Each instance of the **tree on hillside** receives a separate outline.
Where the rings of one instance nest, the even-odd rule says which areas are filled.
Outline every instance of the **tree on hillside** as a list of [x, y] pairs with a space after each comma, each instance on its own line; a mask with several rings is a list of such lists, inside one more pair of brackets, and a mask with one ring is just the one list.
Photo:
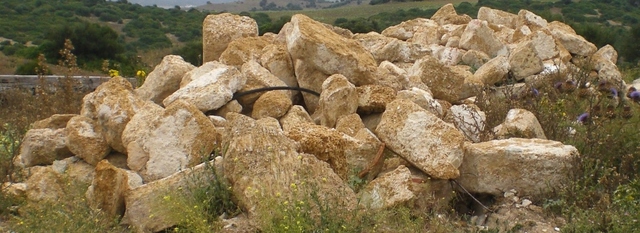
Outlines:
[[59, 52], [64, 46], [65, 39], [69, 39], [73, 42], [75, 49], [73, 53], [77, 56], [79, 65], [106, 59], [116, 59], [118, 55], [124, 51], [124, 46], [118, 40], [118, 34], [109, 27], [91, 23], [82, 23], [80, 24], [66, 25], [54, 28], [45, 34], [45, 41], [40, 47], [42, 51], [46, 56], [49, 61], [56, 61], [61, 58]]

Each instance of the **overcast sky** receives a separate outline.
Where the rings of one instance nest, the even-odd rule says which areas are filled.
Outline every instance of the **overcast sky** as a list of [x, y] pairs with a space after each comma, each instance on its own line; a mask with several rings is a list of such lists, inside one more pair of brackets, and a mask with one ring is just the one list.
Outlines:
[[[151, 5], [156, 5], [159, 7], [169, 8], [173, 7], [177, 5], [183, 7], [187, 7], [204, 5], [209, 1], [212, 3], [234, 2], [236, 0], [128, 0], [128, 2], [133, 3], [139, 4], [144, 6]], [[116, 0], [111, 0], [114, 1]]]

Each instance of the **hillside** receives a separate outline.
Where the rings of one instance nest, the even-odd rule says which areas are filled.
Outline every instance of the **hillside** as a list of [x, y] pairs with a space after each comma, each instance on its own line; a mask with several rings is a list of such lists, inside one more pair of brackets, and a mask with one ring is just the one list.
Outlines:
[[[125, 1], [111, 2], [103, 0], [41, 1], [33, 0], [6, 0], [0, 7], [0, 39], [0, 51], [12, 61], [0, 64], [0, 73], [33, 73], [38, 53], [45, 53], [48, 63], [56, 64], [60, 57], [58, 52], [63, 46], [65, 38], [73, 38], [79, 65], [84, 69], [101, 72], [104, 60], [109, 60], [109, 68], [120, 69], [124, 75], [133, 75], [136, 70], [149, 70], [158, 63], [163, 56], [170, 53], [182, 55], [186, 60], [196, 65], [200, 64], [202, 21], [207, 14], [224, 11], [239, 13], [253, 17], [259, 25], [261, 34], [267, 32], [277, 32], [292, 14], [302, 13], [322, 22], [332, 24], [357, 32], [381, 31], [385, 28], [416, 17], [429, 18], [439, 6], [453, 1], [390, 2], [372, 5], [367, 1], [345, 1], [337, 3], [326, 1], [254, 0], [223, 4], [207, 4], [196, 9], [163, 8], [152, 6], [144, 6]], [[621, 62], [634, 62], [640, 57], [636, 51], [640, 50], [636, 42], [640, 35], [640, 30], [634, 30], [640, 21], [639, 1], [610, 0], [572, 1], [525, 1], [485, 0], [476, 2], [454, 1], [457, 11], [474, 17], [479, 7], [486, 6], [515, 13], [520, 9], [527, 9], [551, 21], [556, 20], [570, 24], [580, 34], [600, 47], [611, 43], [622, 56]], [[90, 40], [86, 29], [91, 29], [94, 34], [103, 34]], [[104, 48], [94, 45], [108, 45], [112, 47]]]

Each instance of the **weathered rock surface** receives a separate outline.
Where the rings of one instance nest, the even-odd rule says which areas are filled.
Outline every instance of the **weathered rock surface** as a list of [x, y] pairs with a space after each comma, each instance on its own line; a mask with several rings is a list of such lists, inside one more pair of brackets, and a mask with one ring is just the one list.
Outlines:
[[123, 140], [126, 144], [129, 152], [127, 162], [129, 168], [139, 173], [146, 183], [160, 179], [195, 165], [201, 160], [203, 155], [209, 155], [216, 145], [215, 129], [213, 123], [201, 112], [194, 106], [185, 102], [179, 101], [173, 103], [163, 110], [154, 110], [134, 116], [132, 123], [128, 125], [123, 134]]
[[298, 83], [295, 75], [293, 61], [287, 50], [286, 45], [275, 45], [271, 44], [266, 46], [263, 50], [260, 59], [260, 64], [274, 75], [284, 82], [288, 86], [293, 87], [297, 87]]
[[375, 179], [371, 182], [359, 192], [360, 200], [359, 204], [370, 209], [383, 209], [403, 204], [416, 197], [414, 193], [410, 190], [412, 174], [407, 167], [401, 165], [392, 171], [384, 174]]
[[531, 41], [521, 43], [510, 53], [509, 58], [509, 64], [510, 70], [516, 79], [517, 80], [521, 80], [528, 76], [541, 72], [544, 68], [542, 61], [538, 55], [537, 55], [532, 43]]
[[[246, 81], [244, 85], [240, 88], [239, 92], [244, 92], [267, 87], [279, 87], [286, 86], [287, 84], [274, 75], [270, 73], [267, 69], [263, 67], [258, 63], [254, 61], [248, 61], [242, 65], [241, 72], [246, 76]], [[243, 106], [248, 107], [252, 106], [255, 101], [263, 94], [267, 92], [259, 92], [252, 94], [243, 96], [238, 98], [238, 102], [242, 104]], [[284, 94], [289, 97], [293, 94], [289, 91], [274, 91], [276, 92], [280, 92]]]
[[534, 114], [524, 109], [510, 109], [503, 123], [495, 127], [493, 130], [496, 135], [497, 139], [505, 139], [510, 137], [531, 138], [547, 139], [541, 126]]
[[517, 190], [521, 195], [535, 197], [549, 192], [551, 188], [558, 187], [568, 180], [573, 160], [579, 155], [576, 148], [559, 142], [540, 139], [531, 139], [512, 138], [503, 140], [496, 140], [479, 143], [465, 143], [464, 148], [464, 159], [460, 168], [460, 177], [456, 180], [471, 193], [483, 193], [495, 195], [500, 195], [505, 191], [513, 189]]
[[460, 48], [468, 50], [477, 50], [483, 52], [491, 57], [494, 57], [500, 55], [507, 55], [508, 53], [507, 47], [499, 40], [496, 37], [486, 21], [475, 19], [469, 22], [460, 39]]
[[581, 36], [576, 34], [575, 30], [574, 30], [569, 26], [563, 23], [556, 21], [549, 23], [547, 27], [551, 33], [570, 53], [582, 56], [589, 56], [596, 52], [597, 48], [594, 44], [589, 42]]
[[181, 206], [177, 206], [173, 201], [181, 195], [185, 195], [188, 190], [196, 188], [199, 185], [203, 185], [215, 178], [207, 164], [201, 164], [190, 169], [183, 170], [168, 177], [140, 186], [126, 190], [124, 199], [125, 201], [126, 210], [120, 224], [132, 226], [137, 232], [157, 232], [175, 225], [179, 223], [181, 213], [174, 211], [178, 208], [184, 208]]
[[385, 36], [399, 39], [405, 41], [413, 38], [415, 33], [419, 30], [423, 30], [426, 32], [430, 31], [437, 34], [435, 34], [432, 37], [434, 41], [431, 42], [439, 41], [439, 34], [438, 30], [439, 26], [434, 20], [422, 18], [418, 18], [406, 21], [405, 21], [397, 25], [388, 27], [380, 33]]
[[258, 36], [258, 25], [251, 17], [235, 15], [228, 13], [223, 13], [216, 15], [208, 15], [203, 22], [203, 63], [218, 60], [220, 56], [226, 49], [229, 43], [236, 39], [244, 37], [253, 37]]
[[477, 19], [486, 21], [491, 24], [499, 25], [503, 25], [510, 28], [515, 29], [518, 16], [514, 14], [500, 10], [496, 9], [492, 9], [488, 7], [480, 7], [478, 11]]
[[454, 67], [446, 66], [431, 56], [426, 56], [419, 60], [411, 67], [408, 75], [411, 77], [420, 77], [424, 83], [428, 86], [433, 95], [433, 97], [451, 102], [456, 102], [474, 95], [475, 92], [479, 91], [468, 86], [466, 79], [473, 76], [469, 71], [462, 71]]
[[470, 22], [472, 20], [470, 16], [466, 15], [458, 15], [454, 8], [453, 4], [450, 3], [445, 5], [438, 9], [431, 18], [431, 20], [433, 20], [437, 22], [437, 23], [441, 25], [452, 24], [466, 24]]
[[184, 77], [191, 80], [187, 82], [183, 81], [181, 88], [163, 100], [164, 106], [168, 106], [175, 101], [182, 100], [193, 104], [201, 111], [205, 112], [211, 110], [215, 110], [221, 107], [232, 99], [234, 93], [240, 89], [246, 83], [246, 78], [239, 70], [234, 67], [225, 65], [215, 61], [205, 64], [191, 71], [189, 76]]
[[66, 129], [62, 128], [58, 129], [43, 128], [41, 129], [32, 129], [28, 131], [22, 141], [20, 149], [20, 153], [18, 157], [20, 161], [18, 161], [21, 166], [29, 167], [37, 165], [49, 165], [58, 159], [63, 159], [73, 155], [66, 145], [67, 143], [67, 136]]
[[91, 119], [84, 116], [78, 115], [69, 120], [66, 127], [67, 136], [66, 145], [70, 152], [90, 164], [95, 166], [98, 162], [106, 157], [111, 150], [100, 128], [96, 126], [95, 122]]
[[[248, 117], [237, 114], [228, 114], [227, 136], [229, 145], [224, 161], [223, 159], [225, 177], [232, 183], [232, 191], [240, 206], [248, 211], [251, 215], [265, 213], [270, 207], [269, 202], [274, 201], [310, 200], [307, 192], [296, 192], [300, 190], [305, 190], [309, 187], [313, 187], [319, 198], [321, 203], [325, 203], [333, 209], [349, 210], [355, 208], [356, 202], [355, 194], [326, 163], [318, 160], [315, 156], [303, 153], [298, 153], [298, 146], [294, 141], [285, 136], [279, 128], [266, 126]], [[317, 216], [317, 209], [313, 207], [311, 216]]]
[[128, 183], [129, 181], [127, 172], [110, 164], [107, 160], [102, 160], [95, 166], [95, 175], [91, 185], [87, 191], [86, 196], [89, 206], [93, 209], [102, 211], [108, 215], [113, 217], [124, 214], [125, 208], [125, 193], [129, 188]]
[[394, 62], [413, 62], [426, 55], [432, 53], [427, 47], [422, 44], [403, 41], [395, 38], [385, 36], [375, 32], [371, 32], [366, 34], [357, 34], [353, 37], [371, 53], [378, 63], [385, 61]]
[[396, 95], [396, 91], [392, 88], [386, 86], [376, 85], [363, 85], [365, 86], [356, 87], [358, 100], [358, 106], [357, 111], [361, 114], [382, 113], [386, 109], [386, 105], [395, 99]]
[[352, 83], [356, 85], [375, 84], [375, 79], [374, 74], [376, 70], [377, 64], [373, 57], [364, 47], [354, 40], [345, 38], [330, 30], [320, 23], [315, 21], [304, 15], [296, 14], [291, 19], [292, 27], [291, 31], [287, 34], [287, 48], [293, 59], [298, 59], [302, 60], [315, 69], [327, 75], [340, 74], [344, 75]]
[[148, 106], [152, 102], [146, 102], [136, 96], [133, 92], [133, 88], [130, 82], [121, 77], [114, 77], [101, 85], [93, 92], [87, 95], [83, 99], [83, 105], [81, 111], [81, 115], [89, 118], [95, 122], [97, 127], [102, 132], [110, 147], [119, 152], [127, 154], [126, 149], [121, 140], [122, 132], [129, 121], [138, 111]]
[[243, 38], [239, 38], [229, 43], [227, 47], [224, 51], [220, 56], [219, 61], [222, 63], [230, 66], [234, 66], [239, 69], [243, 64], [249, 61], [259, 61], [262, 54], [263, 49], [270, 44], [267, 38], [261, 37], [245, 37]]
[[26, 196], [28, 200], [38, 202], [54, 202], [61, 198], [65, 196], [64, 192], [65, 188], [62, 181], [62, 177], [53, 169], [49, 166], [44, 167], [42, 166], [38, 166], [30, 169], [31, 175], [26, 181], [27, 188], [26, 192]]
[[78, 114], [54, 114], [52, 116], [42, 120], [34, 122], [31, 127], [31, 129], [45, 129], [43, 128], [56, 129], [65, 128], [69, 120], [77, 115]]
[[144, 100], [150, 100], [157, 104], [162, 104], [162, 101], [171, 94], [180, 88], [180, 84], [184, 75], [188, 72], [195, 68], [195, 66], [185, 61], [182, 57], [175, 55], [167, 55], [162, 60], [148, 75], [141, 86], [134, 91], [137, 96]]
[[441, 120], [432, 113], [422, 108], [416, 104], [408, 100], [398, 99], [387, 105], [387, 110], [383, 113], [382, 118], [375, 131], [376, 135], [392, 150], [421, 170], [434, 178], [443, 179], [452, 179], [457, 178], [460, 174], [458, 168], [462, 162], [463, 154], [462, 145], [465, 140], [464, 135], [460, 132], [452, 125]]
[[335, 126], [337, 119], [341, 116], [355, 113], [358, 108], [358, 93], [355, 86], [349, 82], [347, 78], [340, 74], [335, 74], [326, 79], [322, 86], [322, 91], [319, 99], [320, 119], [321, 125], [331, 128]]
[[264, 94], [260, 96], [253, 106], [253, 110], [251, 116], [255, 119], [259, 119], [267, 117], [270, 117], [278, 119], [287, 113], [292, 105], [292, 102], [289, 96], [283, 92], [272, 91]]

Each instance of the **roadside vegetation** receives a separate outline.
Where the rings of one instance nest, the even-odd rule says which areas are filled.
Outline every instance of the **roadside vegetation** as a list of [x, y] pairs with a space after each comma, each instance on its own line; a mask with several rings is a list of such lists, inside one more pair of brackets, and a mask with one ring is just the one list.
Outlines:
[[[558, 73], [539, 90], [540, 95], [521, 99], [492, 99], [488, 96], [478, 96], [477, 105], [487, 113], [487, 130], [499, 125], [510, 108], [523, 108], [535, 113], [549, 139], [573, 145], [580, 151], [571, 182], [536, 204], [543, 206], [547, 215], [563, 217], [567, 222], [560, 232], [632, 232], [640, 227], [640, 123], [640, 103], [624, 101], [623, 96], [600, 97], [580, 95], [579, 90], [567, 91], [557, 88], [555, 84], [571, 76], [575, 82], [596, 84], [600, 81], [592, 78], [585, 73]], [[73, 75], [81, 69], [103, 70], [108, 59], [105, 71], [115, 69], [133, 77], [138, 70], [150, 71], [151, 66], [139, 59], [137, 54], [162, 49], [180, 54], [196, 65], [201, 64], [201, 22], [207, 13], [195, 10], [167, 9], [139, 6], [124, 2], [82, 1], [49, 2], [8, 0], [0, 9], [0, 36], [11, 39], [17, 43], [1, 42], [1, 53], [31, 60], [31, 67], [21, 68], [37, 74], [46, 74], [53, 63], [66, 68], [64, 75]], [[619, 63], [627, 83], [640, 77], [640, 69], [636, 64], [640, 57], [637, 41], [640, 37], [640, 1], [562, 1], [554, 2], [493, 0], [457, 4], [456, 11], [474, 16], [481, 5], [516, 13], [520, 9], [528, 9], [550, 20], [559, 20], [570, 24], [582, 35], [599, 46], [612, 43], [621, 56]], [[309, 203], [322, 204], [313, 199], [285, 203], [273, 203], [273, 209], [282, 214], [265, 216], [258, 224], [267, 232], [307, 232], [314, 229], [322, 229], [326, 232], [376, 232], [395, 227], [412, 232], [454, 232], [462, 229], [465, 218], [452, 210], [451, 206], [417, 213], [405, 207], [398, 207], [373, 214], [360, 211], [340, 213], [325, 208], [320, 222], [308, 214]], [[21, 141], [32, 123], [58, 113], [79, 113], [82, 98], [87, 92], [78, 92], [70, 80], [56, 84], [41, 84], [36, 91], [15, 89], [0, 94], [0, 183], [18, 179], [19, 170], [11, 162], [18, 154]], [[0, 229], [21, 232], [127, 232], [131, 230], [118, 226], [118, 220], [107, 218], [78, 201], [84, 198], [85, 187], [70, 185], [67, 198], [54, 205], [27, 206], [25, 201], [0, 191]], [[214, 231], [222, 227], [218, 216], [222, 214], [235, 215], [239, 212], [232, 200], [225, 180], [215, 180], [184, 195], [173, 194], [163, 204], [179, 210], [180, 224], [167, 232], [191, 232]], [[355, 19], [345, 18], [337, 19], [335, 23], [356, 32], [379, 31], [388, 26], [417, 17], [430, 17], [437, 8], [412, 8]], [[282, 16], [276, 20], [270, 18], [269, 12], [243, 12], [258, 21], [261, 33], [278, 31], [290, 16]], [[84, 33], [97, 33], [96, 41], [83, 41]], [[608, 111], [605, 98], [619, 102]], [[167, 32], [177, 36], [179, 47], [166, 36]], [[578, 123], [578, 117], [589, 112], [589, 117]], [[91, 42], [101, 42], [97, 51]], [[45, 21], [33, 14], [47, 16]], [[38, 46], [25, 46], [28, 41]], [[603, 110], [596, 115], [596, 106]], [[144, 39], [147, 34], [155, 36]]]

